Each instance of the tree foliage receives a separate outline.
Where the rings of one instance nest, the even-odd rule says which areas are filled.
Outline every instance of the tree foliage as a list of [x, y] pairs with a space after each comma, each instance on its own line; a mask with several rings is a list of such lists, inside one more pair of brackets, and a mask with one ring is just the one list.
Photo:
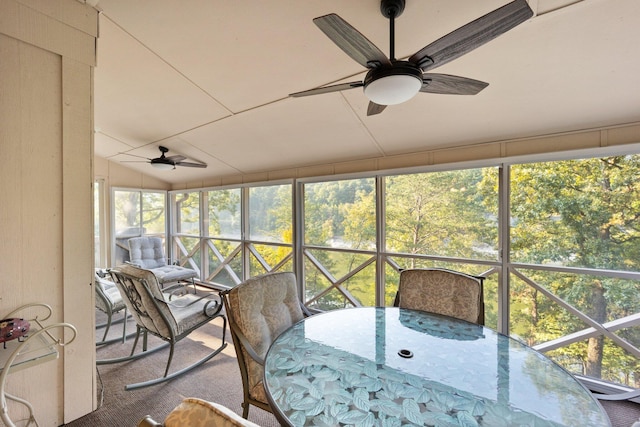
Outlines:
[[[511, 184], [511, 227], [512, 260], [524, 263], [616, 270], [639, 271], [640, 229], [638, 218], [640, 211], [640, 158], [636, 156], [618, 156], [614, 157], [527, 164], [512, 167]], [[638, 312], [640, 307], [638, 283], [605, 277], [538, 272], [530, 272], [528, 276], [596, 321], [602, 323]], [[531, 288], [516, 281], [512, 289], [511, 329], [530, 343], [541, 342], [586, 328], [585, 324]], [[629, 370], [637, 371], [640, 366], [630, 366], [630, 361], [615, 344], [599, 336], [556, 351], [557, 355], [580, 373], [618, 381], [622, 378], [630, 379]], [[619, 334], [635, 343], [640, 342], [637, 331], [627, 330]]]
[[[376, 242], [376, 196], [374, 179], [356, 179], [309, 184], [305, 186], [304, 212], [305, 224], [305, 244], [324, 247], [328, 250], [318, 249], [310, 250], [304, 261], [305, 269], [305, 289], [307, 298], [315, 307], [326, 310], [361, 305], [375, 305], [375, 265], [370, 265], [347, 279], [337, 284], [342, 278], [351, 274], [371, 257], [361, 254], [329, 250], [331, 248], [363, 250], [375, 250]], [[323, 269], [316, 268], [315, 263], [321, 264]]]
[[493, 206], [493, 210], [497, 211], [497, 193], [490, 195], [479, 193], [477, 187], [482, 178], [482, 170], [459, 170], [446, 172], [405, 175], [387, 177], [386, 194], [386, 214], [385, 221], [387, 250], [391, 252], [436, 255], [469, 258], [496, 258], [497, 246], [497, 217], [487, 210], [487, 204]]

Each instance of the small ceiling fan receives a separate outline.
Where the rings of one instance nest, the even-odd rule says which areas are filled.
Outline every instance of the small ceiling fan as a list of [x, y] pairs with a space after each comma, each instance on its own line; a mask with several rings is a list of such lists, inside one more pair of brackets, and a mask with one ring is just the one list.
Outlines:
[[[146, 158], [151, 165], [156, 168], [168, 170], [169, 169], [174, 169], [178, 166], [201, 168], [206, 168], [207, 164], [203, 163], [185, 162], [186, 157], [181, 155], [165, 156], [169, 149], [163, 146], [158, 146], [162, 156], [152, 159]], [[130, 156], [140, 157], [132, 154], [124, 153], [123, 154], [132, 155]]]
[[419, 92], [442, 94], [475, 95], [486, 87], [488, 83], [464, 77], [424, 72], [445, 64], [490, 41], [529, 19], [534, 15], [526, 0], [515, 0], [461, 27], [429, 44], [404, 61], [395, 59], [395, 20], [404, 10], [406, 0], [381, 0], [381, 13], [390, 20], [390, 53], [389, 58], [377, 47], [357, 30], [336, 14], [330, 14], [313, 19], [314, 23], [339, 47], [356, 62], [369, 69], [364, 80], [321, 87], [288, 95], [295, 98], [363, 87], [365, 95], [370, 99], [367, 112], [368, 116], [381, 113], [387, 106], [401, 103], [410, 99]]

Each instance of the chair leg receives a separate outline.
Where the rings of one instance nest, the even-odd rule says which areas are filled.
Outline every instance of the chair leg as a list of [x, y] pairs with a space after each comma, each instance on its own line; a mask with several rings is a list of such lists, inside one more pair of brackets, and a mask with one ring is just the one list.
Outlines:
[[126, 342], [127, 334], [126, 336], [127, 317], [128, 314], [126, 306], [125, 305], [123, 316], [123, 330], [122, 341], [123, 343]]
[[245, 419], [249, 418], [248, 417], [249, 409], [250, 404], [246, 401], [242, 403], [243, 411], [242, 417]]
[[[143, 382], [131, 384], [125, 386], [125, 390], [129, 391], [159, 384], [173, 379], [188, 372], [197, 367], [203, 364], [215, 356], [223, 350], [229, 344], [225, 342], [218, 348], [201, 359], [194, 363], [182, 369], [172, 373], [168, 375], [151, 380]], [[156, 351], [154, 349], [150, 351]]]
[[168, 374], [169, 370], [172, 360], [174, 353], [174, 347], [175, 343], [171, 341], [170, 346], [170, 351], [166, 367], [164, 375], [165, 378]]
[[113, 313], [109, 312], [107, 314], [107, 320], [104, 334], [102, 340], [103, 343], [105, 341], [108, 334], [109, 330], [111, 326], [112, 318], [112, 314]]
[[[143, 330], [138, 326], [137, 325], [137, 330], [133, 345], [131, 351], [130, 356], [133, 356], [136, 347], [139, 339], [140, 333]], [[146, 336], [146, 331], [144, 331], [144, 335], [143, 342], [144, 340], [143, 347], [143, 351], [147, 350], [146, 349], [146, 340], [147, 334]]]
[[118, 342], [125, 343], [128, 338], [134, 337], [135, 331], [127, 335], [127, 326], [128, 314], [125, 307], [123, 317], [114, 321], [113, 321], [112, 317], [109, 321], [99, 325], [96, 325], [96, 329], [107, 327], [114, 324], [122, 322], [123, 323], [122, 336], [116, 338], [106, 339], [109, 329], [105, 331], [102, 341], [97, 341], [95, 346], [100, 346], [112, 344]]
[[[109, 359], [96, 360], [96, 365], [103, 365], [119, 363], [134, 360], [156, 352], [165, 348], [169, 345], [168, 341], [149, 350], [147, 348], [147, 332], [138, 326], [137, 325], [137, 330], [133, 345], [129, 356], [122, 357]], [[135, 352], [141, 331], [143, 334], [143, 350], [136, 354]]]

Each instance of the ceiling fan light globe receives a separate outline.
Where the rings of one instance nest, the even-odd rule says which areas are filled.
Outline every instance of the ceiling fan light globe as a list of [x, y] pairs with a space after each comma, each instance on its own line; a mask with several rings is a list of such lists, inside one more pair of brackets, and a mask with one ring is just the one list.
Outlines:
[[151, 163], [152, 167], [153, 167], [160, 170], [169, 170], [174, 168], [174, 165], [170, 164], [171, 163], [158, 162], [154, 162], [152, 161]]
[[414, 97], [421, 89], [423, 82], [412, 75], [392, 75], [372, 81], [364, 88], [364, 92], [368, 99], [377, 104], [382, 105], [393, 105], [402, 103]]
[[366, 75], [364, 83], [364, 92], [366, 97], [375, 104], [382, 105], [393, 105], [402, 103], [414, 97], [420, 90], [423, 84], [422, 72], [420, 68], [413, 64], [406, 61], [394, 61], [391, 66], [378, 67], [371, 70]]

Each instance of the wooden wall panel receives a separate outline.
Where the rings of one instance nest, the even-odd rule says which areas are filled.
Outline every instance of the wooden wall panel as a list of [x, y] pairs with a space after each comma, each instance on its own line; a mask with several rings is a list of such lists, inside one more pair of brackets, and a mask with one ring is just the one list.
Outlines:
[[[63, 213], [62, 230], [63, 296], [65, 321], [74, 324], [78, 331], [76, 341], [70, 346], [64, 348], [64, 362], [65, 372], [83, 374], [78, 376], [67, 375], [65, 380], [64, 395], [64, 422], [73, 420], [85, 414], [87, 409], [95, 405], [95, 352], [88, 354], [82, 349], [93, 348], [95, 341], [95, 296], [93, 286], [93, 170], [92, 166], [93, 152], [93, 122], [92, 99], [86, 95], [92, 93], [92, 68], [73, 59], [63, 58], [62, 77], [63, 104], [62, 109], [62, 207]], [[94, 381], [87, 381], [93, 377]]]
[[[92, 9], [88, 8], [81, 1], [69, 1], [63, 2], [47, 0], [15, 0], [31, 9], [34, 9], [58, 21], [75, 29], [86, 33], [94, 37], [98, 36], [98, 29], [95, 20], [95, 13]], [[91, 55], [91, 50], [88, 54]]]
[[[3, 236], [1, 294], [0, 307], [4, 313], [30, 302], [45, 302], [54, 309], [54, 321], [63, 321], [61, 253], [62, 239], [61, 220], [62, 194], [61, 157], [61, 58], [57, 55], [0, 34], [0, 41], [3, 64], [0, 76], [0, 86], [3, 99], [0, 103], [2, 136], [2, 156], [6, 152], [10, 161], [2, 168], [1, 191], [3, 199], [0, 232]], [[63, 403], [62, 361], [58, 360], [29, 370], [10, 375], [9, 391], [34, 403], [37, 419], [55, 421], [57, 425], [62, 423], [62, 414], [58, 409]], [[27, 414], [20, 405], [11, 405], [10, 410], [11, 417], [18, 418]]]
[[19, 288], [12, 288], [11, 284], [20, 282], [22, 278], [22, 270], [13, 264], [19, 261], [19, 255], [22, 251], [22, 242], [21, 229], [19, 220], [22, 215], [22, 195], [19, 183], [19, 179], [21, 171], [21, 151], [20, 112], [15, 106], [1, 100], [3, 98], [18, 99], [20, 92], [20, 75], [14, 71], [19, 68], [19, 42], [0, 33], [0, 93], [0, 156], [6, 160], [0, 170], [0, 192], [2, 199], [0, 206], [0, 230], [2, 234], [2, 243], [0, 247], [0, 265], [3, 272], [0, 282], [0, 316], [12, 309], [17, 303], [23, 299], [23, 290]]
[[[97, 34], [97, 10], [73, 0], [24, 1], [0, 0], [0, 155], [7, 160], [0, 169], [0, 235], [4, 236], [0, 250], [0, 312], [8, 312], [27, 303], [42, 302], [51, 305], [54, 315], [51, 321], [67, 321], [80, 327], [81, 337], [63, 350], [58, 360], [9, 375], [8, 391], [32, 402], [40, 425], [57, 426], [90, 412], [96, 405], [93, 316], [92, 267], [93, 234], [92, 223], [92, 67], [95, 62], [95, 37], [91, 34]], [[15, 419], [25, 418], [26, 412], [21, 406], [9, 403], [10, 415]]]
[[[88, 6], [79, 4], [76, 0], [61, 0], [49, 1], [49, 11], [57, 10], [56, 14], [57, 19], [32, 7], [39, 4], [23, 4], [14, 0], [1, 0], [0, 5], [0, 32], [15, 38], [64, 56], [72, 58], [92, 66], [96, 65], [95, 47], [96, 43], [95, 36], [90, 33], [97, 33], [97, 11]], [[78, 13], [74, 10], [80, 6], [86, 15], [82, 23], [84, 29], [77, 29], [72, 26], [73, 22], [63, 22], [58, 20], [67, 17], [75, 17]], [[92, 20], [94, 31], [87, 31], [86, 28]]]
[[61, 132], [61, 58], [57, 55], [25, 43], [20, 43], [20, 132], [22, 136], [20, 161], [21, 167], [20, 183], [23, 203], [21, 215], [23, 247], [20, 262], [21, 267], [24, 272], [23, 287], [30, 299], [46, 296], [48, 304], [52, 305], [58, 321], [62, 321], [62, 276], [61, 263], [62, 231], [61, 227], [62, 213]]

